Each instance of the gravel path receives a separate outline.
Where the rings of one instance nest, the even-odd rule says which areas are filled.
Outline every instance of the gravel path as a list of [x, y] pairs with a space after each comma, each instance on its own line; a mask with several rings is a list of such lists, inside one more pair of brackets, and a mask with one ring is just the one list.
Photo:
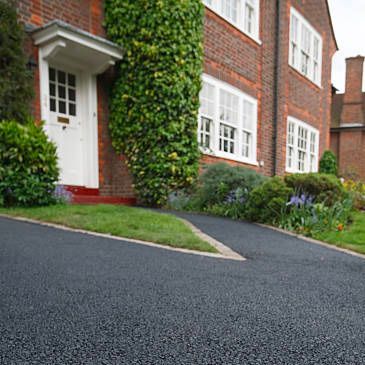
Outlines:
[[0, 218], [0, 364], [164, 364], [199, 364], [220, 365], [249, 364], [292, 365], [309, 364], [348, 365], [365, 364], [365, 260], [305, 242], [258, 226], [217, 218], [184, 214], [183, 216], [203, 231], [226, 244], [248, 259], [242, 262], [186, 254], [86, 235]]

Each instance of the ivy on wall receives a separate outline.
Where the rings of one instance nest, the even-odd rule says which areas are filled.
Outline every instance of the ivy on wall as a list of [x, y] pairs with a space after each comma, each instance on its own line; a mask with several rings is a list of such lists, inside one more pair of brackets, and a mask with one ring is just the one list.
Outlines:
[[204, 7], [200, 0], [105, 0], [105, 23], [108, 34], [112, 41], [122, 46], [125, 52], [124, 58], [118, 66], [118, 76], [112, 92], [110, 126], [114, 149], [126, 155], [128, 167], [134, 177], [134, 186], [141, 201], [150, 205], [161, 205], [165, 203], [170, 192], [190, 185], [197, 176], [199, 155], [197, 143], [197, 124], [201, 83], [203, 51], [202, 47]]
[[32, 74], [26, 67], [27, 60], [23, 48], [24, 31], [22, 26], [18, 23], [16, 10], [14, 1], [0, 0], [0, 121], [5, 120], [15, 120], [24, 124], [28, 119], [30, 108], [30, 102], [33, 96]]

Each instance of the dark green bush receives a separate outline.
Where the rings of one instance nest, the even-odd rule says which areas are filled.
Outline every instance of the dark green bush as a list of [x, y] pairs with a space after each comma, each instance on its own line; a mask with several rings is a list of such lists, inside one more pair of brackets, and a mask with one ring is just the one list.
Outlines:
[[55, 202], [53, 194], [59, 171], [57, 165], [56, 148], [54, 144], [48, 140], [46, 135], [41, 127], [37, 127], [34, 123], [29, 121], [26, 125], [21, 125], [14, 121], [3, 121], [0, 125], [0, 205], [11, 206], [25, 206], [46, 205]]
[[0, 120], [15, 120], [19, 122], [26, 120], [30, 110], [30, 102], [33, 96], [32, 73], [26, 68], [27, 60], [23, 48], [23, 44], [24, 32], [22, 27], [18, 22], [14, 2], [5, 0], [0, 0]]
[[225, 163], [216, 163], [218, 164], [208, 165], [199, 178], [197, 191], [194, 195], [195, 203], [198, 209], [203, 210], [217, 204], [231, 203], [235, 200], [242, 202], [246, 200], [250, 191], [259, 185], [265, 180], [264, 176], [250, 169], [237, 166], [231, 166]]
[[250, 194], [246, 207], [245, 217], [252, 221], [264, 223], [275, 223], [283, 213], [286, 208], [286, 205], [290, 197], [294, 192], [294, 190], [286, 185], [284, 181], [281, 177], [273, 177], [254, 189]]
[[125, 52], [123, 60], [119, 64], [118, 77], [112, 94], [110, 126], [114, 149], [125, 154], [128, 166], [134, 178], [134, 185], [141, 201], [150, 205], [161, 205], [165, 203], [170, 192], [184, 188], [192, 184], [197, 176], [199, 155], [197, 140], [197, 122], [201, 81], [203, 51], [202, 47], [204, 8], [202, 0], [186, 0], [182, 1], [164, 0], [155, 1], [145, 0], [105, 0], [105, 22], [108, 35], [113, 41], [122, 46]]
[[306, 194], [312, 196], [317, 204], [322, 202], [329, 206], [333, 205], [336, 202], [341, 200], [345, 198], [346, 194], [345, 190], [340, 180], [336, 176], [327, 174], [313, 173], [301, 174], [297, 174], [287, 175], [285, 178], [285, 183], [297, 193], [295, 194]]
[[323, 154], [319, 164], [319, 172], [321, 173], [328, 174], [332, 174], [337, 176], [338, 172], [338, 168], [337, 159], [335, 155], [332, 151], [328, 150], [323, 153]]

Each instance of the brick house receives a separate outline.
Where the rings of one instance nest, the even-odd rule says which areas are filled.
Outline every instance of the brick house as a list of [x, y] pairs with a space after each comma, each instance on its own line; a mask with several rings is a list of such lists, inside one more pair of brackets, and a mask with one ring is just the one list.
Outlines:
[[336, 155], [338, 159], [340, 173], [344, 175], [365, 180], [365, 164], [361, 157], [365, 152], [365, 94], [362, 89], [364, 57], [358, 56], [346, 59], [346, 80], [345, 93], [337, 94], [334, 89], [332, 108], [331, 143], [331, 149]]
[[[327, 0], [203, 0], [206, 7], [204, 34], [204, 70], [198, 126], [198, 138], [202, 152], [202, 163], [224, 161], [249, 167], [268, 175], [317, 170], [319, 157], [329, 146], [329, 132], [331, 116], [331, 59], [337, 48], [332, 27]], [[61, 182], [78, 194], [88, 194], [105, 201], [122, 201], [133, 198], [132, 181], [122, 157], [116, 155], [112, 148], [108, 128], [108, 94], [113, 78], [113, 66], [123, 55], [123, 50], [107, 40], [103, 26], [103, 0], [18, 0], [18, 14], [28, 33], [27, 51], [34, 64], [36, 99], [33, 112], [36, 118], [45, 120], [45, 130], [57, 142], [61, 171]]]

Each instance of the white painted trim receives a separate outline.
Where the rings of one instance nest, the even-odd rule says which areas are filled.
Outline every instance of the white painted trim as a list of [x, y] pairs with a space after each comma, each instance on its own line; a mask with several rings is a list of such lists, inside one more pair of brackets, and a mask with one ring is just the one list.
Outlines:
[[364, 127], [364, 124], [360, 122], [358, 123], [340, 123], [340, 128], [349, 128], [360, 127]]
[[254, 41], [259, 45], [262, 45], [262, 41], [259, 39], [260, 27], [260, 0], [254, 0], [256, 4], [255, 8], [256, 12], [255, 17], [256, 24], [256, 28], [254, 34], [251, 34], [245, 31], [244, 26], [245, 16], [245, 12], [240, 10], [243, 8], [240, 0], [239, 8], [239, 12], [242, 16], [238, 23], [235, 23], [230, 19], [223, 15], [219, 8], [222, 0], [212, 0], [212, 4], [210, 4], [206, 1], [203, 0], [205, 6], [217, 14], [235, 28], [242, 33], [250, 38]]
[[46, 47], [39, 47], [40, 94], [41, 118], [45, 121], [44, 128], [45, 132], [49, 133], [50, 110], [49, 109], [49, 64], [65, 70], [77, 73], [80, 77], [80, 86], [79, 91], [81, 95], [79, 102], [77, 102], [78, 114], [81, 120], [83, 151], [83, 182], [82, 186], [93, 188], [99, 188], [98, 146], [98, 129], [97, 106], [97, 97], [96, 76], [86, 70], [81, 71], [71, 67], [72, 62], [64, 62], [62, 58], [56, 58], [58, 61], [49, 58], [49, 49], [55, 49]]
[[[213, 120], [213, 125], [214, 129], [212, 135], [212, 142], [213, 146], [212, 150], [206, 150], [202, 148], [201, 150], [204, 154], [209, 155], [256, 166], [259, 166], [257, 159], [257, 139], [258, 117], [258, 101], [256, 99], [237, 88], [227, 83], [217, 79], [207, 74], [202, 74], [202, 81], [214, 86], [214, 102], [215, 104]], [[239, 98], [238, 115], [239, 125], [231, 125], [236, 129], [238, 134], [236, 142], [237, 146], [237, 153], [233, 154], [222, 151], [219, 150], [219, 129], [220, 121], [218, 113], [219, 109], [219, 90], [221, 89], [226, 90]], [[247, 100], [252, 104], [254, 109], [253, 112], [256, 117], [255, 120], [255, 126], [252, 131], [252, 157], [248, 159], [241, 155], [242, 141], [241, 133], [243, 130], [242, 126], [243, 110], [243, 100]], [[199, 112], [199, 119], [204, 115]], [[230, 123], [223, 123], [228, 125]]]
[[35, 45], [39, 46], [47, 43], [55, 39], [59, 38], [69, 40], [109, 56], [117, 60], [122, 59], [123, 55], [122, 50], [115, 46], [102, 42], [95, 37], [89, 36], [86, 34], [81, 33], [77, 33], [69, 29], [62, 27], [58, 24], [52, 24], [50, 26], [35, 32], [34, 31], [33, 37]]
[[[288, 62], [290, 66], [317, 86], [321, 89], [322, 79], [322, 63], [323, 41], [321, 34], [293, 7], [290, 8], [289, 31], [289, 58]], [[318, 73], [318, 80], [313, 80], [313, 71], [311, 68], [311, 75], [309, 76], [305, 75], [301, 70], [301, 49], [302, 39], [301, 41], [302, 33], [302, 25], [306, 26], [313, 37], [313, 35], [318, 38], [319, 42], [319, 55], [318, 64], [319, 68]], [[298, 40], [297, 44], [298, 48], [298, 58], [294, 65], [292, 62], [292, 49], [291, 45], [292, 39], [291, 40], [292, 24], [292, 15], [298, 19]], [[311, 64], [310, 66], [312, 69], [313, 51], [312, 49], [310, 60]], [[313, 48], [313, 38], [310, 46]]]
[[[312, 126], [292, 116], [288, 116], [287, 120], [286, 137], [286, 166], [285, 171], [291, 173], [307, 173], [312, 171], [309, 171], [310, 165], [310, 135], [312, 132], [316, 134], [316, 147], [315, 145], [316, 153], [316, 162], [317, 170], [318, 172], [319, 154], [319, 143], [320, 135], [319, 130]], [[297, 134], [298, 126], [307, 129], [308, 133], [307, 138], [307, 147], [306, 154], [307, 152], [306, 171], [300, 171], [296, 168], [298, 160], [297, 161], [298, 149], [298, 136]], [[293, 163], [295, 167], [291, 168], [288, 167], [288, 160], [287, 156], [288, 150], [288, 130], [290, 122], [294, 123], [295, 127], [294, 134], [295, 134], [294, 143], [295, 147], [294, 149], [295, 153], [294, 156]]]

